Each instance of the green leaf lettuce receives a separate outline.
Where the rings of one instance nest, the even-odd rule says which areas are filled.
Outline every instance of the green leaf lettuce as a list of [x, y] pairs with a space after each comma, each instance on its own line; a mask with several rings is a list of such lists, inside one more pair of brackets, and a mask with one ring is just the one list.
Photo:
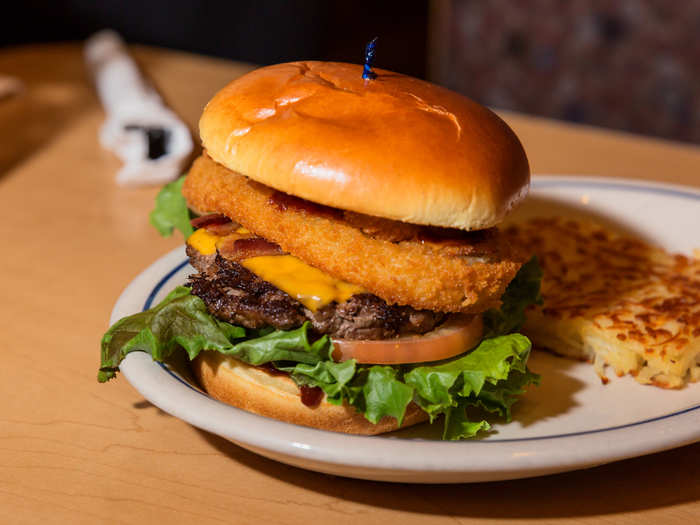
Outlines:
[[202, 351], [218, 351], [252, 365], [270, 364], [286, 373], [298, 384], [322, 388], [328, 402], [336, 404], [348, 403], [374, 424], [387, 415], [402, 423], [408, 405], [413, 402], [427, 412], [431, 422], [444, 415], [443, 438], [448, 439], [468, 438], [491, 428], [482, 416], [485, 411], [509, 420], [511, 406], [529, 385], [540, 379], [525, 367], [532, 346], [525, 336], [513, 332], [523, 323], [525, 307], [539, 300], [539, 282], [541, 272], [534, 259], [524, 265], [505, 293], [501, 309], [485, 312], [486, 337], [477, 347], [459, 356], [441, 362], [394, 366], [357, 364], [354, 360], [335, 362], [331, 356], [333, 346], [327, 335], [314, 340], [309, 337], [308, 323], [294, 330], [247, 330], [216, 319], [209, 314], [205, 304], [185, 287], [177, 287], [157, 306], [118, 321], [103, 336], [101, 348], [101, 365], [97, 380], [104, 382], [115, 376], [120, 362], [132, 351], [145, 351], [158, 361], [163, 361], [182, 348], [192, 360]]
[[177, 180], [167, 184], [161, 189], [156, 198], [155, 206], [149, 216], [150, 222], [159, 232], [162, 236], [166, 237], [171, 235], [174, 229], [178, 230], [183, 234], [185, 238], [189, 237], [194, 231], [190, 223], [191, 216], [184, 197], [181, 192], [185, 179], [184, 175]]

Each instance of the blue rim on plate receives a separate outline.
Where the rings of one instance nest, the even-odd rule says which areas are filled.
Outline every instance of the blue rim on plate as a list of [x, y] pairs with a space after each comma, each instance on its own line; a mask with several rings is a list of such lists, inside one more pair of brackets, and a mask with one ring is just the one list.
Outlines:
[[[645, 185], [634, 183], [626, 183], [584, 180], [548, 180], [535, 177], [532, 183], [535, 188], [556, 187], [579, 187], [620, 190], [656, 194], [660, 194], [700, 201], [700, 190], [697, 194], [690, 190], [651, 184]], [[635, 422], [605, 428], [567, 433], [519, 438], [475, 440], [471, 443], [507, 443], [563, 438], [601, 433], [639, 426], [671, 418], [698, 410], [700, 410], [700, 404], [674, 412]], [[170, 279], [187, 265], [189, 261], [185, 259], [167, 272], [156, 284], [148, 295], [143, 307], [144, 311], [150, 309], [156, 296]], [[205, 397], [213, 399], [205, 393], [194, 387], [162, 363], [158, 363], [168, 374], [191, 390]]]

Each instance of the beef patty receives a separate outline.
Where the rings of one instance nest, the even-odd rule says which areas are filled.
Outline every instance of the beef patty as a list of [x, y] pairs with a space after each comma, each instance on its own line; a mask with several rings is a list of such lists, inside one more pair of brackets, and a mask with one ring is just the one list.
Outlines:
[[423, 310], [416, 310], [408, 306], [389, 305], [379, 297], [368, 293], [357, 294], [340, 304], [334, 302], [313, 312], [289, 295], [237, 263], [216, 255], [204, 256], [189, 246], [187, 250], [191, 263], [199, 272], [189, 277], [188, 283], [193, 293], [202, 299], [211, 313], [218, 318], [248, 328], [261, 328], [265, 326], [272, 326], [286, 331], [300, 326], [308, 320], [315, 332], [343, 339], [386, 339], [407, 334], [421, 334], [430, 331], [444, 319], [444, 314]]

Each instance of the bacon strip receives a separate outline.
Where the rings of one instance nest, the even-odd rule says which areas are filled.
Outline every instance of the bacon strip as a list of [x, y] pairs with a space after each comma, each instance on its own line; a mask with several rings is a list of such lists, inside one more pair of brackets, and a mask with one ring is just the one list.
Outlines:
[[312, 215], [334, 218], [342, 218], [343, 212], [341, 210], [302, 199], [298, 197], [284, 193], [276, 190], [268, 199], [268, 204], [273, 206], [279, 210], [284, 212], [290, 209], [301, 211], [307, 214]]
[[281, 255], [284, 253], [278, 245], [267, 241], [259, 237], [245, 238], [244, 239], [232, 237], [230, 239], [226, 238], [222, 239], [218, 245], [218, 250], [220, 255], [230, 261], [237, 262], [251, 257], [275, 255]]
[[204, 228], [211, 233], [216, 235], [223, 236], [233, 233], [240, 227], [238, 223], [234, 222], [229, 218], [222, 214], [210, 214], [195, 218], [190, 221], [191, 225], [195, 228]]
[[197, 228], [205, 227], [214, 224], [221, 224], [230, 223], [231, 219], [222, 214], [207, 214], [209, 215], [204, 215], [191, 219], [190, 224], [191, 222], [192, 227]]
[[216, 224], [216, 223], [205, 226], [205, 229], [211, 233], [216, 235], [223, 236], [229, 235], [236, 232], [240, 227], [239, 223], [233, 222], [228, 222], [226, 223]]

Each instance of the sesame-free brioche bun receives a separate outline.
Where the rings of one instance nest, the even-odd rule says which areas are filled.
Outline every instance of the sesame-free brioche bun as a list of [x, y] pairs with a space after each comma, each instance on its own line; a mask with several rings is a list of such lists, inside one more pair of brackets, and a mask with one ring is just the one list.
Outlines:
[[[263, 370], [217, 352], [204, 351], [192, 363], [192, 368], [202, 387], [214, 398], [250, 412], [290, 423], [326, 430], [346, 433], [371, 435], [389, 432], [398, 429], [397, 421], [387, 415], [376, 424], [372, 424], [353, 408], [345, 404], [339, 406], [331, 404], [324, 399], [315, 407], [308, 407], [302, 403], [298, 387], [289, 377], [272, 375]], [[428, 420], [428, 414], [412, 402], [408, 407], [402, 424], [402, 428]]]
[[200, 134], [205, 149], [214, 161], [267, 186], [314, 202], [346, 210], [410, 223], [473, 230], [495, 226], [525, 195], [529, 185], [529, 165], [522, 146], [510, 128], [490, 110], [458, 94], [422, 80], [379, 69], [374, 80], [363, 80], [361, 65], [320, 62], [295, 62], [264, 67], [242, 76], [222, 89], [207, 105], [200, 120]]

